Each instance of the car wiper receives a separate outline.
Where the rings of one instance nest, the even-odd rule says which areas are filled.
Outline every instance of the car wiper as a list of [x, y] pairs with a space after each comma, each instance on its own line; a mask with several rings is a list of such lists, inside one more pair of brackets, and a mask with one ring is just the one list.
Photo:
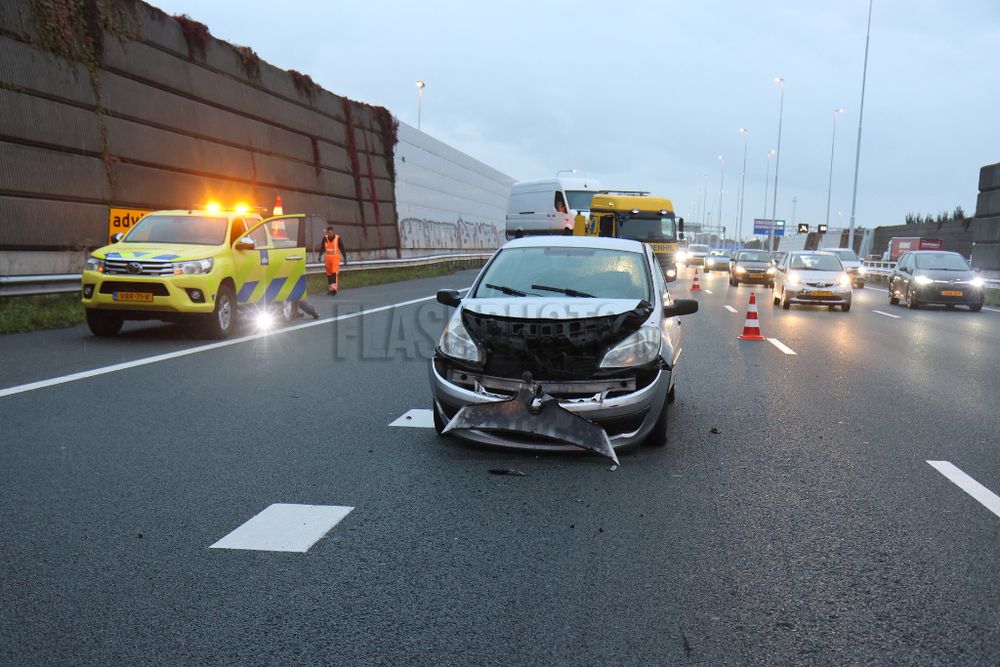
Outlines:
[[561, 293], [571, 297], [578, 297], [597, 298], [591, 294], [569, 288], [553, 287], [535, 284], [531, 284], [531, 288], [546, 291]]
[[491, 284], [487, 283], [485, 287], [499, 291], [506, 295], [512, 296], [525, 297], [529, 295], [527, 293], [508, 286]]

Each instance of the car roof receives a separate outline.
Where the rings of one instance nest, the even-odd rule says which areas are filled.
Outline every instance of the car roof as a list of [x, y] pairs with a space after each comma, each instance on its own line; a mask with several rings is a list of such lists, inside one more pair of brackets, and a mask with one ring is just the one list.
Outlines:
[[847, 251], [849, 250], [853, 251], [852, 250], [851, 248], [841, 247], [827, 247], [819, 249], [819, 251], [825, 252], [841, 250]]
[[927, 249], [923, 250], [918, 250], [908, 251], [903, 254], [950, 254], [955, 255], [962, 256], [960, 253], [952, 251], [940, 250]]
[[819, 250], [821, 251], [791, 251], [787, 254], [794, 255], [816, 255], [837, 256], [833, 254], [834, 253]]
[[557, 235], [538, 235], [509, 241], [501, 248], [550, 247], [573, 247], [617, 250], [644, 253], [643, 243], [639, 241], [606, 237], [575, 236]]

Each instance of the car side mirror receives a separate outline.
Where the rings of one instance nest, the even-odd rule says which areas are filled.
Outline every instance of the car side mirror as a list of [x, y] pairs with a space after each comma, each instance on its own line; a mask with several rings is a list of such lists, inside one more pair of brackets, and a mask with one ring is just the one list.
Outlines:
[[675, 301], [670, 305], [664, 307], [664, 318], [669, 317], [686, 315], [696, 313], [699, 308], [699, 301], [691, 299], [680, 299]]
[[124, 237], [124, 234], [120, 232], [114, 234], [111, 238], [111, 242], [113, 243], [117, 243], [121, 241]]
[[978, 267], [973, 267], [973, 271], [978, 274], [982, 272], [982, 268]]
[[235, 245], [236, 250], [251, 250], [255, 249], [255, 243], [252, 238], [247, 236], [242, 238]]
[[449, 290], [439, 290], [436, 295], [436, 299], [440, 304], [452, 307], [457, 307], [461, 301], [458, 290]]

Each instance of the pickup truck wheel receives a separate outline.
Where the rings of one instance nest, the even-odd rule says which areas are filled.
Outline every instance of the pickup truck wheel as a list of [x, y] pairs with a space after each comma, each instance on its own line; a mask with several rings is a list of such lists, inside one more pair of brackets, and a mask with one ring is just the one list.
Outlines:
[[233, 289], [228, 285], [221, 285], [216, 300], [214, 313], [206, 317], [205, 326], [206, 333], [213, 338], [222, 339], [230, 337], [235, 331], [237, 326], [237, 306]]
[[666, 439], [668, 408], [670, 400], [668, 396], [665, 400], [660, 414], [651, 431], [643, 442], [643, 446], [662, 447], [666, 445]]
[[123, 323], [123, 319], [119, 316], [106, 312], [89, 309], [86, 312], [86, 320], [89, 328], [93, 335], [100, 337], [108, 337], [116, 335], [122, 327]]

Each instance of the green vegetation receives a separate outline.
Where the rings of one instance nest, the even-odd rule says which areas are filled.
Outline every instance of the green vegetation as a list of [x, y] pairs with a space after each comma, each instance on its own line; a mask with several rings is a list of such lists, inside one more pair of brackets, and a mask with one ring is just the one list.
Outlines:
[[[79, 293], [68, 294], [0, 298], [0, 334], [21, 333], [39, 330], [72, 327], [83, 323], [85, 319]], [[449, 275], [458, 271], [479, 268], [483, 262], [471, 261], [457, 261], [420, 267], [350, 271], [342, 273], [340, 277], [341, 290], [416, 279]], [[313, 295], [323, 295], [327, 290], [326, 276], [322, 274], [308, 276], [308, 292]]]
[[29, 332], [36, 330], [71, 327], [84, 322], [84, 310], [80, 302], [80, 297], [78, 293], [25, 297], [9, 297], [0, 299], [0, 334]]
[[951, 214], [946, 211], [939, 213], [935, 216], [934, 214], [928, 214], [924, 216], [918, 213], [907, 213], [904, 219], [906, 225], [933, 224], [938, 224], [939, 226], [945, 222], [970, 220], [966, 215], [963, 208], [959, 204]]

